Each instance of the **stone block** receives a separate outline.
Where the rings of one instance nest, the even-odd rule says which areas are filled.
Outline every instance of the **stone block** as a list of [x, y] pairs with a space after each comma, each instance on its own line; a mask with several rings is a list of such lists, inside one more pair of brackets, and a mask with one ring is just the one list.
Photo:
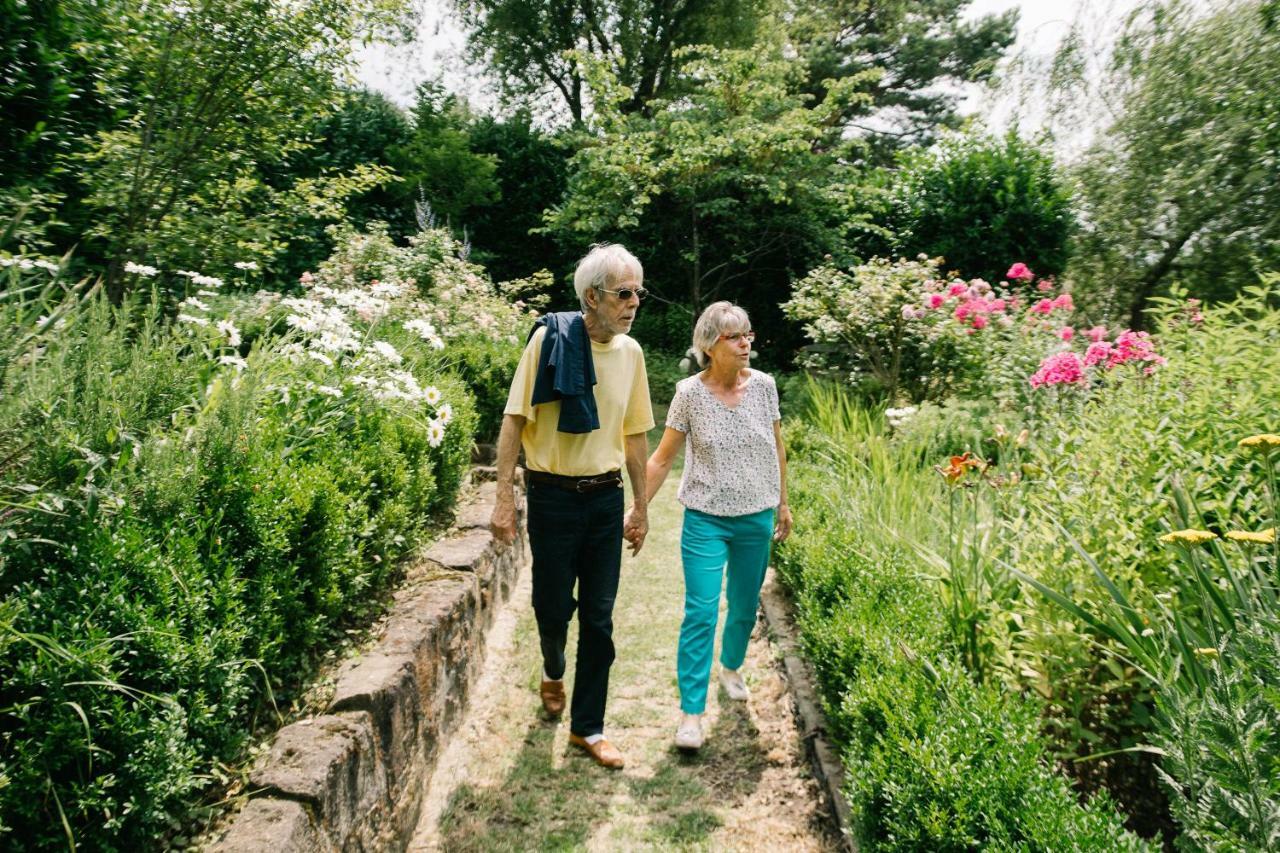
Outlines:
[[333, 849], [324, 833], [320, 832], [303, 805], [295, 801], [264, 797], [249, 800], [225, 834], [209, 849], [211, 853], [321, 853], [327, 853]]
[[302, 802], [313, 810], [330, 839], [340, 848], [348, 848], [354, 836], [376, 828], [378, 814], [387, 811], [385, 771], [381, 766], [369, 713], [357, 712], [321, 716], [291, 724], [278, 733], [265, 764], [250, 775], [251, 784], [269, 795]]
[[449, 569], [479, 573], [476, 569], [493, 550], [493, 539], [486, 529], [468, 531], [452, 537], [438, 541], [425, 553], [425, 558]]
[[421, 699], [414, 658], [408, 654], [387, 654], [375, 652], [346, 663], [340, 670], [337, 677], [334, 695], [327, 712], [333, 714], [348, 711], [363, 711], [369, 714], [377, 740], [379, 751], [387, 770], [387, 786], [393, 800], [404, 781], [409, 765], [417, 755], [419, 712]]

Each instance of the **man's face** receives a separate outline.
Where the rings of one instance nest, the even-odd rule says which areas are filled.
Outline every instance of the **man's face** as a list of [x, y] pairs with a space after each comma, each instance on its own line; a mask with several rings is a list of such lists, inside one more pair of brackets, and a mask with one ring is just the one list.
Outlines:
[[[614, 282], [609, 282], [606, 290], [592, 289], [595, 297], [595, 313], [602, 326], [612, 334], [629, 334], [641, 301], [637, 293], [641, 287], [641, 282], [632, 275]], [[630, 297], [624, 300], [615, 291], [631, 291]]]

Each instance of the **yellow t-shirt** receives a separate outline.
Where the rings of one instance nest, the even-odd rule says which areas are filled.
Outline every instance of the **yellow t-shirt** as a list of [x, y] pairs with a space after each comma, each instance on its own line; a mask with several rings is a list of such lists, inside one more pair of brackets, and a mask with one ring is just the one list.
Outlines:
[[607, 344], [590, 341], [597, 382], [593, 389], [600, 423], [599, 429], [583, 434], [562, 433], [558, 429], [561, 404], [558, 400], [533, 407], [531, 401], [545, 327], [537, 329], [525, 349], [514, 376], [504, 413], [525, 416], [526, 422], [521, 435], [526, 465], [529, 469], [570, 476], [590, 476], [624, 468], [625, 461], [625, 436], [645, 432], [654, 426], [643, 352], [635, 340], [625, 335], [617, 335]]

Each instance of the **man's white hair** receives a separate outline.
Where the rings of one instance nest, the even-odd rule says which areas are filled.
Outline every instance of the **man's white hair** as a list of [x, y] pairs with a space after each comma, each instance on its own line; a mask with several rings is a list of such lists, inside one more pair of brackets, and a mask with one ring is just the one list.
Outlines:
[[586, 291], [591, 288], [616, 289], [617, 283], [634, 278], [636, 288], [643, 284], [643, 269], [639, 260], [621, 245], [602, 243], [593, 246], [586, 256], [578, 262], [574, 277], [574, 286], [582, 309], [585, 313], [589, 308], [586, 298]]
[[693, 332], [692, 345], [694, 355], [699, 367], [705, 367], [708, 360], [707, 352], [716, 345], [722, 334], [751, 331], [751, 325], [747, 312], [742, 308], [727, 301], [718, 301], [708, 306], [698, 318]]

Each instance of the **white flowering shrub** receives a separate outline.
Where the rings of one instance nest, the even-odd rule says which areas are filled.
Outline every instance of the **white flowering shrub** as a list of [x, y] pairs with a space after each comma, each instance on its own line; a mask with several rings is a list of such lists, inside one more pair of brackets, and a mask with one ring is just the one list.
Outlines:
[[847, 270], [828, 265], [814, 270], [795, 284], [792, 298], [781, 307], [787, 316], [802, 323], [810, 343], [798, 358], [801, 366], [830, 376], [874, 396], [918, 400], [943, 398], [975, 370], [981, 351], [963, 327], [926, 313], [920, 306], [920, 292], [924, 283], [942, 278], [940, 258], [890, 261], [878, 258]]

